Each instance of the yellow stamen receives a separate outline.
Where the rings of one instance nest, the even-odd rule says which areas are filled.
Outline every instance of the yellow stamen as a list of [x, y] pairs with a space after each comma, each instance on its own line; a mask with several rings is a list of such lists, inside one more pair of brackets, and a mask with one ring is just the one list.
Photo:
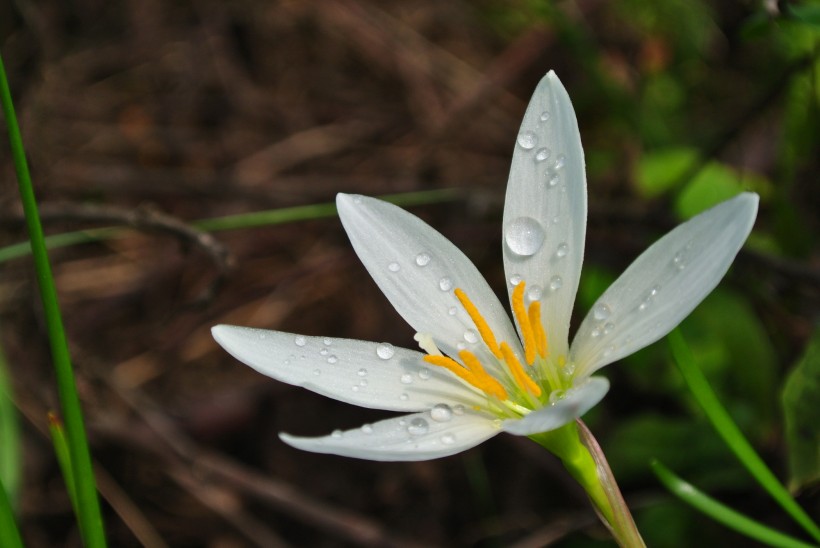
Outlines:
[[486, 321], [481, 315], [477, 308], [469, 299], [463, 290], [457, 288], [453, 291], [465, 310], [473, 321], [483, 340], [489, 349], [496, 358], [501, 359], [502, 357], [495, 337]]
[[511, 297], [513, 313], [519, 325], [523, 341], [526, 362], [531, 365], [534, 361], [536, 352], [536, 342], [534, 333], [524, 303], [524, 296], [525, 282], [521, 281], [514, 289]]
[[459, 352], [459, 356], [478, 382], [474, 385], [489, 395], [494, 395], [503, 401], [508, 399], [508, 396], [502, 385], [492, 376], [488, 374], [476, 356], [469, 351], [463, 350]]
[[541, 357], [546, 357], [548, 348], [546, 334], [541, 319], [541, 312], [540, 301], [535, 301], [530, 304], [528, 315], [531, 327], [534, 332], [534, 336], [538, 353]]
[[[471, 370], [467, 369], [451, 358], [444, 356], [437, 356], [427, 355], [422, 359], [427, 363], [447, 369], [460, 378], [469, 384], [485, 392], [489, 395], [494, 395], [503, 400], [507, 400], [507, 394], [500, 385], [481, 368], [481, 371], [486, 379], [477, 375]], [[488, 380], [497, 385], [493, 387]]]
[[518, 386], [524, 389], [538, 398], [541, 394], [541, 389], [526, 373], [510, 347], [506, 342], [502, 342], [500, 349], [504, 356], [504, 359]]

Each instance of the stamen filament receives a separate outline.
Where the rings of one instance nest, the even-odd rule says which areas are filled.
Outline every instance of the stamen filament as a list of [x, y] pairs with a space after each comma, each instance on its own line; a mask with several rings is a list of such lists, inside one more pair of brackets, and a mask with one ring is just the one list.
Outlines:
[[534, 333], [524, 303], [524, 296], [525, 282], [523, 281], [516, 285], [511, 297], [513, 313], [519, 325], [523, 341], [526, 362], [531, 366], [535, 360], [536, 348], [536, 342]]
[[475, 376], [477, 382], [476, 386], [485, 392], [490, 395], [494, 395], [503, 401], [509, 398], [502, 385], [492, 376], [488, 374], [476, 356], [469, 351], [463, 350], [459, 352], [459, 356], [472, 374]]
[[504, 356], [504, 359], [517, 385], [529, 392], [536, 397], [540, 397], [541, 393], [541, 389], [527, 374], [510, 347], [506, 342], [502, 342], [500, 349]]
[[528, 316], [532, 330], [533, 329], [536, 346], [539, 355], [543, 357], [547, 357], [548, 344], [545, 331], [541, 319], [541, 312], [540, 301], [535, 301], [530, 304]]
[[[438, 366], [448, 370], [469, 384], [480, 390], [490, 395], [498, 397], [502, 401], [507, 399], [507, 395], [502, 386], [485, 372], [479, 362], [479, 368], [484, 376], [479, 376], [471, 369], [469, 370], [451, 358], [444, 356], [439, 356], [427, 355], [422, 359], [426, 362], [432, 365]], [[474, 361], [478, 362], [477, 357]]]
[[477, 308], [469, 299], [464, 291], [457, 287], [454, 291], [455, 295], [459, 300], [465, 310], [473, 321], [481, 337], [489, 349], [496, 358], [501, 359], [502, 356], [499, 350], [497, 341], [485, 319], [481, 315]]

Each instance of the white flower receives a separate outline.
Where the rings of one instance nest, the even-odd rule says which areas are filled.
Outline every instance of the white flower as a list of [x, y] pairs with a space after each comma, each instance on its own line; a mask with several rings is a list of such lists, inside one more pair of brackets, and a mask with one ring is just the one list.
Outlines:
[[525, 114], [515, 148], [507, 190], [503, 224], [503, 256], [515, 328], [498, 299], [469, 259], [443, 236], [415, 216], [389, 203], [366, 197], [338, 194], [337, 204], [342, 223], [361, 261], [397, 311], [417, 332], [416, 339], [425, 353], [364, 341], [303, 336], [273, 331], [221, 325], [213, 328], [213, 337], [232, 355], [265, 375], [349, 403], [370, 408], [411, 413], [316, 439], [280, 434], [285, 443], [305, 450], [376, 460], [425, 460], [461, 452], [503, 431], [523, 436], [554, 430], [578, 418], [603, 398], [610, 384], [604, 377], [592, 376], [597, 370], [660, 339], [676, 326], [720, 281], [752, 228], [759, 198], [751, 193], [740, 194], [679, 226], [647, 249], [597, 301], [569, 345], [568, 330], [583, 258], [587, 210], [584, 158], [576, 118], [567, 93], [552, 71], [539, 84]]

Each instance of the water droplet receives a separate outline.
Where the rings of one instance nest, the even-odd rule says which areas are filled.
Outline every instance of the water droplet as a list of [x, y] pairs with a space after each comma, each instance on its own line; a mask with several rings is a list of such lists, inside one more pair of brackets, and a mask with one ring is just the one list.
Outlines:
[[408, 433], [412, 435], [422, 435], [427, 433], [429, 429], [429, 424], [425, 419], [417, 417], [411, 420], [407, 428]]
[[321, 374], [321, 370], [317, 368], [313, 370], [313, 374], [316, 376], [320, 376]]
[[331, 364], [335, 364], [339, 361], [338, 360], [337, 356], [333, 355], [331, 355], [327, 358], [327, 362]]
[[456, 438], [454, 433], [444, 433], [440, 438], [441, 443], [445, 444], [446, 445], [450, 445], [454, 443]]
[[554, 166], [555, 170], [560, 170], [564, 168], [566, 164], [566, 159], [567, 159], [565, 154], [559, 154], [556, 158], [556, 160]]
[[400, 380], [402, 384], [410, 384], [413, 382], [413, 378], [409, 373], [405, 373], [401, 375]]
[[531, 285], [527, 290], [527, 296], [530, 301], [537, 301], [541, 299], [543, 295], [543, 291], [541, 287], [537, 285]]
[[259, 335], [259, 337], [262, 341], [263, 340], [267, 338], [267, 334], [263, 332], [262, 331]]
[[557, 258], [562, 258], [567, 256], [569, 251], [569, 248], [567, 243], [560, 243], [557, 248], [556, 253]]
[[423, 380], [428, 380], [431, 378], [431, 374], [430, 369], [426, 368], [421, 368], [418, 373], [419, 378]]
[[567, 378], [571, 378], [575, 371], [576, 367], [575, 363], [573, 362], [569, 362], [564, 365], [562, 371], [566, 376]]
[[552, 223], [556, 225], [559, 224], [560, 220], [560, 217], [558, 216], [554, 216], [552, 220]]
[[517, 274], [515, 274], [510, 277], [509, 281], [511, 285], [516, 286], [520, 283], [521, 283], [522, 279], [521, 275]]
[[656, 284], [656, 285], [653, 286], [650, 291], [650, 296], [653, 297], [657, 295], [661, 288], [661, 286]]
[[604, 325], [604, 329], [603, 333], [605, 334], [609, 334], [613, 331], [615, 327], [614, 323], [610, 322], [608, 322]]
[[382, 359], [385, 360], [392, 358], [395, 353], [395, 349], [392, 344], [386, 343], [382, 343], [377, 346], [376, 351], [377, 356]]
[[591, 333], [591, 337], [596, 338], [600, 336], [601, 332], [601, 330], [597, 327], [593, 329]]
[[368, 381], [367, 379], [363, 379], [359, 381], [359, 386], [364, 387], [368, 386]]
[[549, 403], [552, 405], [556, 404], [559, 401], [563, 399], [566, 395], [565, 391], [561, 389], [556, 389], [551, 392], [548, 399]]
[[543, 162], [549, 158], [551, 154], [551, 150], [545, 147], [537, 150], [535, 156], [535, 160], [539, 162]]
[[355, 196], [353, 199], [353, 200], [355, 204], [359, 204], [362, 203], [362, 197], [360, 196]]
[[359, 390], [359, 386], [357, 385], [355, 385], [351, 387], [351, 390], [354, 392], [358, 392]]
[[507, 224], [505, 228], [505, 241], [510, 250], [514, 253], [521, 256], [533, 256], [541, 247], [545, 237], [545, 232], [541, 225], [534, 219], [530, 217], [518, 217]]
[[373, 430], [372, 425], [368, 424], [365, 424], [361, 426], [361, 431], [366, 434], [372, 434]]
[[615, 345], [611, 345], [605, 349], [603, 353], [603, 357], [609, 357], [615, 350]]
[[416, 256], [415, 261], [416, 265], [422, 267], [426, 266], [431, 260], [431, 256], [425, 252], [421, 252]]
[[452, 316], [456, 315], [458, 311], [457, 307], [453, 306], [448, 309], [448, 313], [451, 317]]
[[406, 401], [409, 399], [409, 395], [408, 394], [403, 392], [400, 396], [400, 400], [402, 401]]
[[549, 286], [552, 291], [556, 291], [562, 287], [563, 283], [562, 279], [559, 275], [555, 275], [551, 277], [550, 281]]
[[593, 315], [595, 320], [600, 321], [606, 320], [610, 317], [611, 313], [609, 306], [603, 303], [597, 303], [593, 309]]
[[538, 141], [538, 137], [534, 132], [530, 131], [522, 131], [518, 136], [517, 141], [518, 145], [526, 150], [530, 150], [535, 147]]
[[448, 277], [444, 277], [439, 280], [439, 287], [441, 291], [448, 291], [452, 288], [453, 284], [451, 279]]
[[641, 311], [645, 311], [648, 307], [650, 303], [650, 302], [645, 300], [638, 306], [638, 310]]
[[549, 120], [551, 116], [549, 111], [546, 111], [542, 112], [539, 118], [541, 122], [546, 122]]
[[329, 353], [329, 350], [326, 348], [321, 348], [319, 352], [320, 355], [325, 356]]
[[686, 266], [685, 259], [685, 255], [683, 251], [678, 251], [673, 258], [673, 263], [674, 267], [678, 270], [683, 270]]
[[295, 345], [299, 347], [303, 347], [306, 345], [307, 341], [305, 336], [301, 335], [297, 335], [296, 337], [295, 335], [294, 341]]
[[547, 172], [547, 187], [551, 188], [555, 187], [560, 181], [560, 175], [556, 172]]
[[331, 437], [334, 438], [338, 439], [342, 437], [343, 433], [341, 430], [337, 429], [332, 432]]
[[465, 340], [469, 343], [475, 343], [478, 341], [478, 337], [475, 331], [471, 330], [466, 330], [463, 335]]
[[363, 377], [367, 375], [367, 369], [363, 368], [361, 368], [357, 371], [357, 375], [360, 377]]
[[391, 272], [395, 272], [393, 273], [400, 271], [401, 267], [400, 266], [397, 262], [392, 262], [388, 264], [388, 270]]
[[446, 422], [452, 420], [453, 412], [449, 405], [441, 403], [443, 404], [438, 404], [433, 407], [430, 412], [432, 419], [437, 422]]
[[458, 404], [453, 407], [453, 410], [454, 414], [459, 415], [463, 415], [465, 410], [465, 409], [464, 405], [460, 404]]
[[333, 343], [332, 339], [328, 337], [324, 337], [323, 340], [324, 345], [329, 346]]

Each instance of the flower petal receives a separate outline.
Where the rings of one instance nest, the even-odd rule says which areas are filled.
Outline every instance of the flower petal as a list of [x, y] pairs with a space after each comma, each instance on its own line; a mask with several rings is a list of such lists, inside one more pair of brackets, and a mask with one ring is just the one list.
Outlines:
[[374, 280], [398, 312], [417, 332], [430, 334], [440, 350], [455, 357], [461, 345], [476, 354], [486, 366], [492, 367], [495, 362], [478, 336], [476, 327], [454, 294], [454, 288], [461, 288], [478, 308], [499, 341], [518, 341], [505, 310], [487, 283], [469, 259], [447, 239], [417, 217], [392, 204], [368, 197], [339, 194], [337, 198], [338, 211], [345, 229], [358, 256]]
[[576, 364], [576, 376], [590, 375], [599, 368], [630, 354], [660, 339], [681, 322], [712, 290], [723, 277], [751, 230], [757, 213], [758, 195], [751, 193], [745, 193], [718, 205], [680, 225], [655, 243], [639, 256], [598, 300], [581, 325], [573, 342], [570, 359]]
[[211, 329], [215, 340], [236, 358], [263, 374], [289, 384], [303, 387], [334, 399], [368, 408], [397, 411], [418, 411], [431, 408], [440, 403], [455, 405], [460, 404], [471, 407], [487, 401], [446, 370], [425, 365], [421, 353], [387, 345], [355, 340], [304, 336], [281, 332], [224, 325], [218, 325]]
[[425, 412], [389, 419], [344, 432], [336, 432], [330, 436], [310, 438], [293, 436], [283, 433], [279, 435], [282, 440], [295, 448], [314, 452], [379, 461], [415, 461], [428, 460], [452, 455], [466, 450], [496, 435], [500, 430], [496, 420], [483, 415], [467, 412], [462, 415], [454, 415], [446, 423], [433, 420], [429, 412]]
[[507, 432], [518, 435], [531, 435], [554, 430], [582, 416], [605, 396], [609, 389], [609, 381], [602, 377], [591, 377], [567, 391], [565, 397], [553, 404], [534, 411], [521, 419], [503, 421], [502, 428]]
[[524, 116], [514, 150], [506, 195], [503, 225], [503, 255], [509, 291], [518, 277], [527, 283], [530, 293], [540, 291], [542, 295], [542, 320], [547, 329], [548, 341], [554, 355], [566, 355], [570, 317], [578, 285], [583, 257], [587, 214], [587, 201], [584, 157], [577, 121], [569, 96], [554, 72], [550, 71], [539, 83]]

